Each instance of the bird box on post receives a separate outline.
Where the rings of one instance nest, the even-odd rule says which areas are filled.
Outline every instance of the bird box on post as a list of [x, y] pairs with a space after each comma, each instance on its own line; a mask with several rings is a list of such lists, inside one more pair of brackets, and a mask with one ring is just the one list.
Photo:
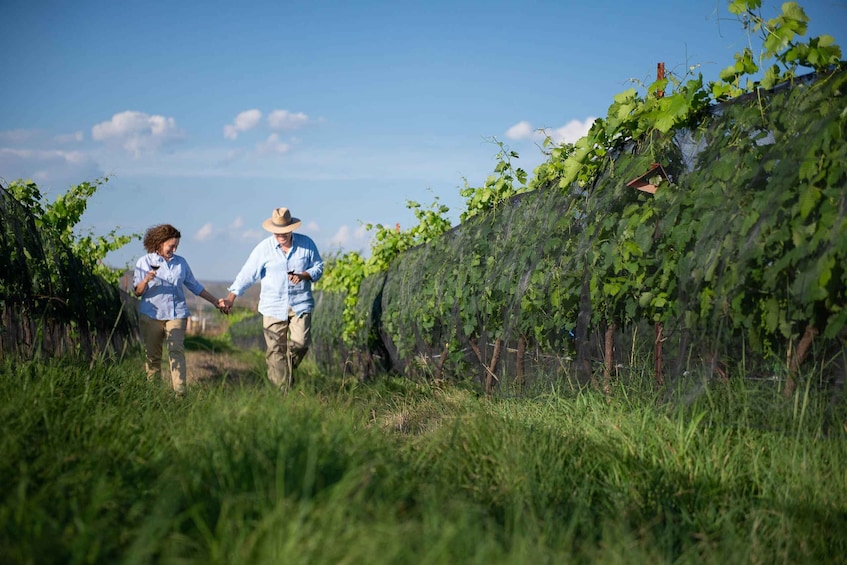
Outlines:
[[648, 170], [648, 171], [625, 184], [628, 187], [635, 188], [641, 191], [653, 194], [656, 192], [658, 185], [664, 182], [669, 182], [669, 177], [660, 163], [653, 163]]

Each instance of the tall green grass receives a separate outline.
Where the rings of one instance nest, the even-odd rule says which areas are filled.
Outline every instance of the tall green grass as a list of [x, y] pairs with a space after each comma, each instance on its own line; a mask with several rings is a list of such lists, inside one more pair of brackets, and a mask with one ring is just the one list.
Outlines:
[[810, 388], [800, 393], [797, 402], [786, 401], [771, 387], [738, 380], [727, 383], [691, 383], [670, 402], [623, 382], [610, 399], [589, 391], [548, 394], [528, 399], [488, 400], [460, 387], [438, 387], [387, 377], [372, 385], [309, 373], [288, 395], [265, 386], [217, 383], [193, 386], [185, 399], [145, 381], [140, 357], [120, 363], [2, 363], [0, 374], [0, 485], [0, 563], [190, 562], [205, 563], [610, 563], [843, 562], [847, 551], [847, 439], [845, 410]]

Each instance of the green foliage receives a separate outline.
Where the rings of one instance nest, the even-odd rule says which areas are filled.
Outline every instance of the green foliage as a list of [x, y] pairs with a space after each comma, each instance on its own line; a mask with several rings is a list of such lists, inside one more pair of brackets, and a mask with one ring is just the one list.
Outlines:
[[[575, 182], [580, 188], [592, 185], [602, 167], [604, 158], [632, 140], [651, 136], [654, 132], [667, 133], [676, 128], [695, 126], [705, 114], [710, 103], [762, 88], [771, 88], [777, 84], [795, 78], [799, 67], [809, 67], [816, 70], [825, 70], [840, 64], [841, 51], [830, 36], [812, 38], [806, 43], [799, 42], [798, 38], [805, 35], [808, 19], [804, 11], [794, 2], [783, 3], [781, 16], [765, 21], [760, 14], [761, 2], [757, 0], [730, 0], [730, 12], [737, 15], [745, 29], [762, 35], [763, 49], [757, 61], [749, 47], [735, 55], [736, 63], [721, 72], [720, 81], [704, 86], [702, 75], [661, 78], [646, 87], [646, 96], [640, 96], [634, 87], [615, 96], [606, 118], [596, 119], [587, 136], [552, 153], [550, 162], [542, 165], [536, 173], [542, 184], [550, 178], [551, 169], [556, 171], [561, 189], [569, 190]], [[778, 65], [769, 69], [761, 83], [753, 79], [761, 64], [774, 59]], [[539, 185], [538, 180], [529, 186]]]
[[134, 309], [126, 308], [116, 282], [118, 273], [103, 266], [100, 261], [108, 251], [121, 245], [120, 238], [77, 238], [72, 232], [96, 186], [84, 182], [48, 204], [35, 183], [18, 181], [0, 191], [0, 305], [4, 321], [0, 331], [0, 349], [6, 354], [28, 358], [43, 355], [75, 355], [88, 356], [112, 354], [137, 340], [137, 321]]
[[847, 183], [847, 147], [844, 128], [831, 118], [845, 111], [844, 97], [839, 95], [847, 85], [847, 74], [839, 73], [811, 86], [782, 91], [760, 100], [768, 109], [763, 114], [756, 105], [730, 105], [708, 134], [708, 143], [699, 160], [710, 165], [697, 168], [687, 183], [694, 191], [674, 204], [679, 223], [665, 227], [686, 251], [685, 267], [690, 270], [692, 289], [700, 294], [700, 315], [726, 317], [769, 352], [776, 343], [797, 339], [809, 325], [822, 329], [827, 337], [835, 337], [845, 326], [843, 285], [838, 284], [846, 257], [844, 187]]
[[[823, 71], [841, 65], [841, 51], [831, 36], [827, 35], [811, 38], [805, 43], [798, 40], [806, 34], [809, 19], [804, 10], [795, 2], [782, 3], [780, 15], [771, 19], [765, 19], [762, 15], [761, 0], [730, 0], [729, 11], [737, 16], [744, 27], [750, 34], [758, 34], [762, 42], [761, 51], [757, 57], [749, 47], [735, 55], [735, 63], [720, 72], [720, 80], [711, 86], [711, 94], [718, 101], [760, 88], [770, 89], [782, 82], [794, 80], [800, 67]], [[758, 81], [753, 78], [762, 69], [765, 74]]]
[[[569, 198], [567, 216], [582, 219], [587, 237], [577, 249], [590, 273], [590, 291], [594, 324], [604, 320], [633, 321], [645, 318], [663, 322], [688, 310], [689, 297], [679, 292], [697, 292], [701, 297], [700, 315], [730, 314], [737, 326], [756, 330], [755, 343], [769, 343], [775, 334], [796, 340], [806, 324], [826, 324], [826, 336], [834, 337], [846, 323], [841, 292], [831, 281], [840, 274], [847, 250], [842, 247], [844, 167], [844, 129], [831, 120], [833, 115], [843, 115], [841, 77], [820, 87], [820, 96], [798, 88], [786, 102], [778, 95], [768, 102], [771, 122], [765, 118], [766, 95], [759, 95], [757, 108], [744, 111], [731, 106], [731, 117], [709, 126], [718, 137], [708, 138], [697, 178], [687, 179], [682, 190], [665, 180], [654, 197], [621, 189], [624, 182], [646, 170], [651, 162], [662, 162], [674, 178], [684, 171], [676, 142], [668, 135], [685, 128], [694, 132], [695, 143], [707, 124], [710, 103], [796, 78], [799, 66], [824, 71], [840, 65], [841, 52], [828, 35], [801, 43], [809, 19], [795, 2], [784, 3], [779, 17], [767, 21], [760, 16], [761, 1], [731, 1], [730, 10], [752, 34], [761, 33], [763, 48], [757, 60], [749, 48], [736, 55], [736, 63], [721, 74], [721, 81], [705, 86], [701, 76], [661, 79], [646, 87], [645, 97], [632, 88], [615, 96], [606, 118], [596, 120], [585, 138], [550, 151], [550, 159], [536, 170], [529, 189], [558, 185]], [[705, 256], [731, 264], [732, 277], [722, 270], [721, 289], [695, 282], [680, 290], [678, 281], [689, 281], [692, 265]], [[699, 225], [709, 231], [735, 225], [759, 235], [764, 221], [780, 228], [771, 234], [772, 243], [751, 243], [738, 236], [704, 236], [693, 250], [686, 250]], [[714, 210], [726, 207], [751, 211], [746, 222], [718, 222]], [[712, 172], [736, 189], [729, 198], [725, 189], [713, 199], [706, 194]], [[742, 188], [757, 177], [760, 199], [749, 202], [751, 192]], [[777, 61], [760, 82], [752, 78], [769, 59]], [[579, 286], [579, 273], [566, 274], [571, 288]], [[708, 297], [722, 296], [732, 306], [728, 309]], [[759, 293], [761, 298], [746, 298], [740, 288]], [[797, 104], [796, 109], [779, 112], [781, 105]], [[775, 139], [762, 141], [768, 131]], [[818, 185], [807, 184], [810, 174]], [[811, 264], [796, 272], [803, 261]], [[769, 169], [761, 171], [761, 159]], [[642, 157], [629, 157], [633, 150]]]
[[[460, 221], [464, 222], [477, 215], [489, 213], [514, 196], [526, 190], [527, 173], [523, 169], [513, 167], [511, 160], [519, 158], [517, 153], [509, 149], [501, 142], [495, 139], [494, 143], [500, 148], [495, 157], [497, 163], [495, 167], [494, 174], [489, 176], [482, 187], [475, 188], [468, 185], [465, 179], [465, 187], [459, 192], [466, 202], [466, 208], [460, 217]], [[514, 186], [516, 181], [525, 186]]]
[[[560, 337], [577, 324], [577, 312], [590, 311], [591, 328], [607, 323], [634, 325], [644, 321], [668, 324], [715, 337], [726, 327], [732, 340], [742, 334], [756, 354], [775, 355], [790, 350], [807, 328], [817, 328], [831, 340], [847, 326], [843, 278], [847, 255], [844, 197], [845, 175], [845, 76], [839, 48], [828, 35], [804, 40], [809, 18], [795, 2], [784, 3], [777, 18], [763, 19], [759, 0], [731, 0], [728, 9], [761, 45], [759, 54], [750, 43], [715, 82], [706, 83], [696, 65], [645, 85], [637, 84], [614, 97], [606, 116], [595, 121], [586, 136], [572, 144], [543, 143], [549, 158], [529, 177], [511, 162], [518, 156], [499, 141], [494, 172], [479, 189], [466, 185], [461, 194], [467, 200], [461, 227], [418, 248], [412, 235], [379, 226], [371, 260], [352, 264], [354, 275], [346, 277], [345, 336], [362, 331], [361, 311], [351, 316], [358, 298], [357, 288], [371, 273], [386, 272], [383, 321], [386, 337], [408, 366], [424, 366], [432, 373], [434, 359], [462, 374], [468, 348], [505, 339], [555, 351], [567, 346]], [[654, 168], [659, 163], [666, 174], [647, 179], [658, 189], [651, 196], [626, 185]], [[473, 351], [485, 367], [494, 356]], [[814, 77], [797, 77], [802, 68], [818, 71]]]
[[86, 209], [89, 200], [108, 179], [104, 177], [91, 182], [85, 182], [71, 187], [63, 194], [58, 195], [51, 203], [33, 181], [15, 180], [7, 188], [8, 192], [33, 214], [37, 227], [46, 237], [54, 239], [67, 246], [82, 263], [94, 273], [102, 277], [116, 286], [125, 268], [111, 268], [104, 264], [103, 260], [109, 252], [119, 249], [136, 239], [140, 239], [140, 234], [118, 235], [116, 228], [104, 236], [94, 236], [90, 234], [81, 234], [74, 231]]
[[428, 209], [413, 201], [407, 201], [407, 208], [413, 211], [418, 223], [410, 228], [402, 231], [398, 228], [392, 228], [378, 224], [366, 224], [367, 231], [376, 231], [370, 257], [367, 262], [367, 275], [382, 272], [388, 269], [394, 259], [401, 253], [413, 247], [427, 243], [443, 234], [451, 228], [450, 220], [445, 216], [449, 211], [448, 207], [439, 203], [437, 196]]
[[393, 264], [384, 285], [382, 321], [384, 330], [401, 359], [417, 358], [416, 365], [406, 369], [417, 371], [425, 367], [422, 361], [438, 357], [440, 367], [425, 370], [469, 379], [464, 352], [471, 345], [480, 349], [487, 365], [492, 359], [485, 352], [486, 344], [518, 334], [554, 349], [562, 348], [562, 332], [574, 325], [579, 286], [569, 286], [566, 281], [573, 268], [574, 255], [568, 253], [577, 226], [562, 213], [557, 191], [533, 191], [521, 195], [521, 206], [503, 206], [494, 214], [475, 217], [455, 230], [425, 246], [411, 250]]
[[446, 215], [449, 211], [448, 207], [439, 203], [437, 198], [427, 209], [415, 201], [407, 201], [407, 208], [413, 210], [418, 223], [407, 230], [400, 230], [399, 226], [392, 228], [379, 224], [366, 224], [367, 231], [375, 231], [370, 257], [366, 260], [357, 252], [347, 252], [329, 262], [319, 288], [328, 292], [343, 292], [345, 296], [342, 317], [343, 325], [342, 336], [345, 343], [352, 344], [357, 336], [365, 327], [365, 321], [356, 309], [361, 285], [365, 277], [384, 273], [398, 255], [411, 248], [425, 244], [440, 236], [450, 229], [451, 225]]
[[364, 258], [357, 252], [348, 252], [326, 266], [325, 274], [320, 283], [320, 290], [327, 292], [339, 292], [344, 293], [344, 302], [342, 314], [342, 338], [344, 342], [351, 342], [356, 334], [363, 328], [364, 321], [356, 316], [356, 307], [358, 300], [360, 286], [366, 275], [367, 264]]

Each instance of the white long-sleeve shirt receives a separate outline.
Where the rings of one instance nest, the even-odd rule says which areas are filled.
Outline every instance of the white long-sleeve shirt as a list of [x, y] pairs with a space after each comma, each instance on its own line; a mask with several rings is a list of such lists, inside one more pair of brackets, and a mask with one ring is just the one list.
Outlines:
[[[288, 253], [285, 253], [273, 235], [261, 241], [253, 250], [228, 290], [240, 297], [249, 287], [261, 280], [261, 289], [258, 309], [261, 314], [287, 321], [290, 307], [297, 315], [314, 310], [314, 300], [311, 289], [313, 282], [317, 282], [322, 276], [324, 265], [314, 241], [306, 235], [294, 233], [292, 239], [292, 246]], [[312, 280], [302, 280], [297, 284], [291, 284], [287, 274], [292, 271], [297, 273], [308, 272]]]

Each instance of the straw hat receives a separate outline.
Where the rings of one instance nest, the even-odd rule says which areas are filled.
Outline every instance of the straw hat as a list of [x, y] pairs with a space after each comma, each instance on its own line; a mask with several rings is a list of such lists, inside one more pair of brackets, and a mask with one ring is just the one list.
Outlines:
[[272, 233], [277, 234], [292, 232], [302, 224], [299, 218], [292, 217], [288, 208], [278, 208], [273, 211], [271, 218], [267, 219], [262, 223], [262, 227], [266, 230]]

